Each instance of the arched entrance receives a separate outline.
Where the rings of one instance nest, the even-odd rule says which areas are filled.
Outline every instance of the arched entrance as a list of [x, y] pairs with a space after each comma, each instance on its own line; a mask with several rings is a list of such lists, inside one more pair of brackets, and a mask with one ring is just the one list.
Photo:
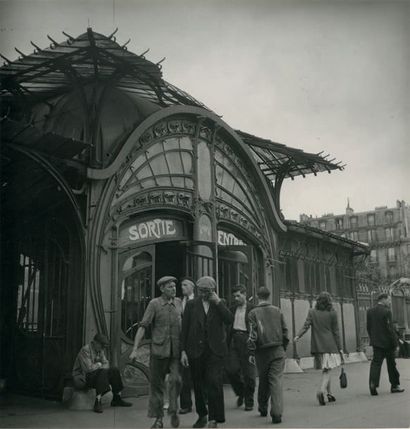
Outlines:
[[1, 290], [2, 347], [1, 364], [2, 377], [6, 378], [7, 388], [15, 392], [50, 398], [60, 398], [65, 378], [69, 377], [75, 356], [81, 346], [82, 338], [83, 294], [83, 246], [80, 219], [67, 195], [63, 179], [59, 183], [45, 164], [23, 154], [10, 151], [8, 158], [3, 158], [1, 239], [2, 251]]

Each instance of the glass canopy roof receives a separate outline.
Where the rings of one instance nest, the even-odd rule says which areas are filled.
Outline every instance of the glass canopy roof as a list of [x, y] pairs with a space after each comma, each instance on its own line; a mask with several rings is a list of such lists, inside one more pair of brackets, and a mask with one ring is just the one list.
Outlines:
[[[0, 120], [2, 124], [2, 141], [29, 145], [31, 149], [37, 149], [47, 153], [58, 152], [57, 156], [70, 159], [78, 154], [89, 143], [65, 138], [56, 139], [56, 136], [42, 136], [40, 130], [34, 132], [31, 124], [20, 120], [10, 120], [17, 106], [45, 103], [53, 97], [62, 95], [71, 90], [98, 81], [111, 81], [119, 89], [134, 93], [138, 97], [148, 100], [161, 108], [179, 104], [200, 107], [210, 111], [205, 105], [181, 90], [163, 80], [160, 62], [155, 64], [144, 57], [147, 51], [139, 55], [127, 51], [126, 43], [122, 45], [116, 42], [115, 32], [107, 36], [94, 32], [88, 27], [87, 32], [75, 38], [63, 32], [67, 40], [60, 43], [48, 36], [51, 43], [49, 48], [42, 49], [31, 41], [35, 51], [28, 55], [16, 49], [21, 57], [15, 61], [11, 61], [1, 55], [6, 62], [0, 69], [0, 93], [2, 110]], [[326, 155], [308, 153], [237, 130], [238, 135], [251, 150], [252, 154], [260, 169], [270, 182], [308, 174], [344, 168], [340, 162], [336, 163]], [[63, 151], [63, 145], [76, 146]], [[29, 134], [26, 144], [22, 137]], [[52, 146], [57, 140], [59, 148]], [[20, 137], [16, 143], [16, 136]]]

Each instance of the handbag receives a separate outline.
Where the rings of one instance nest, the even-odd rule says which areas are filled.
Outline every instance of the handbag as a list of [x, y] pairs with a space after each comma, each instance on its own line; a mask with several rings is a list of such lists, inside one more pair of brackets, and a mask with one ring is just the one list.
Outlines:
[[343, 367], [342, 366], [341, 371], [339, 378], [340, 384], [340, 388], [346, 388], [348, 383], [347, 380], [347, 375]]

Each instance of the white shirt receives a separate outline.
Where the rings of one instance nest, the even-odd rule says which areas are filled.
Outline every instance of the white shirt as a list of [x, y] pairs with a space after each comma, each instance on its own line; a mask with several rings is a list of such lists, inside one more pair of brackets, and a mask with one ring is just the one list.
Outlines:
[[208, 313], [210, 304], [209, 301], [202, 301], [203, 307], [206, 315]]
[[194, 294], [192, 294], [188, 296], [184, 296], [182, 300], [182, 311], [186, 310], [185, 309], [186, 304], [188, 300], [190, 300], [194, 299]]
[[233, 328], [235, 330], [247, 331], [245, 319], [246, 308], [246, 304], [242, 306], [239, 306], [236, 308], [234, 321]]

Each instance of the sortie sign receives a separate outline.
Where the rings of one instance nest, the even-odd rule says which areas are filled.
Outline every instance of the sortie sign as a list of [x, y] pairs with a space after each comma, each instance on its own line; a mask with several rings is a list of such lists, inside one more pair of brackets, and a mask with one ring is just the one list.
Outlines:
[[155, 219], [143, 221], [138, 223], [128, 224], [120, 230], [120, 246], [138, 243], [148, 241], [157, 241], [166, 239], [170, 240], [175, 239], [175, 240], [184, 238], [184, 231], [183, 224], [180, 220], [156, 218]]

